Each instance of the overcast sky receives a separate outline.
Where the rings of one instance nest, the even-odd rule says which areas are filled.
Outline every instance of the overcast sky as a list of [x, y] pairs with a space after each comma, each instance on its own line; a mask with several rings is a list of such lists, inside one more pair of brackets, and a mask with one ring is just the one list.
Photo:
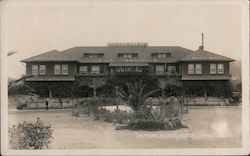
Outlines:
[[20, 63], [20, 60], [55, 49], [60, 50], [64, 50], [76, 46], [105, 46], [107, 42], [147, 42], [152, 46], [181, 46], [189, 49], [196, 50], [201, 43], [201, 34], [203, 31], [205, 38], [205, 49], [220, 54], [230, 57], [237, 60], [241, 58], [241, 9], [239, 5], [218, 5], [214, 4], [210, 5], [183, 5], [185, 3], [180, 3], [181, 5], [170, 5], [157, 2], [149, 2], [145, 1], [136, 3], [130, 2], [125, 4], [109, 1], [109, 3], [100, 3], [82, 2], [75, 5], [78, 1], [73, 4], [59, 3], [44, 3], [33, 1], [30, 3], [5, 3], [2, 7], [2, 20], [3, 40], [2, 44], [4, 52], [13, 51], [17, 51], [17, 54], [8, 57], [8, 77], [17, 78], [26, 72], [24, 64]]

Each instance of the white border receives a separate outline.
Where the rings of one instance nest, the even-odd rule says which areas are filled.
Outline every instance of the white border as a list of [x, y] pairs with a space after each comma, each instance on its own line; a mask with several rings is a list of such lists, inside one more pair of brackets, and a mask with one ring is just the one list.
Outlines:
[[[1, 113], [1, 134], [1, 144], [2, 154], [7, 155], [25, 155], [29, 154], [34, 155], [157, 155], [203, 155], [201, 154], [210, 155], [217, 155], [221, 154], [226, 155], [245, 155], [249, 154], [249, 4], [247, 0], [234, 0], [224, 1], [226, 0], [212, 1], [214, 0], [208, 1], [207, 0], [201, 1], [198, 0], [194, 1], [168, 1], [158, 0], [157, 3], [150, 1], [130, 1], [123, 2], [123, 5], [139, 4], [143, 3], [143, 5], [233, 5], [237, 4], [241, 6], [242, 14], [242, 39], [242, 84], [243, 88], [242, 115], [242, 128], [243, 148], [196, 148], [164, 149], [123, 149], [121, 150], [113, 149], [77, 150], [54, 150], [30, 151], [24, 150], [20, 151], [16, 150], [8, 150], [7, 138], [8, 134], [7, 132], [8, 120], [7, 93], [7, 54], [3, 51], [4, 47], [1, 46]], [[2, 14], [4, 10], [4, 5], [45, 5], [43, 6], [52, 5], [58, 6], [63, 5], [75, 5], [75, 1], [67, 1], [65, 2], [61, 0], [50, 1], [49, 4], [47, 0], [39, 1], [13, 1], [1, 1], [1, 45], [4, 41], [2, 35], [4, 29], [2, 26], [2, 22], [3, 18]], [[98, 0], [94, 1], [87, 1], [77, 1], [78, 3], [89, 4], [111, 5], [121, 5], [121, 1], [102, 1]]]

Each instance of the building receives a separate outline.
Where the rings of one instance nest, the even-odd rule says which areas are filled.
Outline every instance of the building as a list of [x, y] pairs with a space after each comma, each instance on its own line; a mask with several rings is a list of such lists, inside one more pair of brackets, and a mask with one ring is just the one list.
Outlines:
[[[40, 84], [46, 82], [50, 84], [59, 83], [72, 83], [76, 80], [76, 76], [81, 78], [106, 77], [116, 74], [124, 75], [128, 73], [136, 75], [144, 73], [149, 76], [158, 77], [175, 78], [177, 74], [179, 78], [184, 84], [203, 82], [228, 82], [230, 78], [229, 68], [230, 66], [230, 62], [234, 61], [233, 59], [204, 50], [204, 45], [200, 46], [198, 50], [194, 51], [178, 46], [149, 46], [148, 43], [108, 43], [107, 46], [97, 47], [75, 47], [62, 51], [55, 50], [22, 60], [22, 62], [26, 63], [26, 74], [35, 76], [26, 79], [26, 82]], [[48, 90], [51, 97], [53, 88]]]

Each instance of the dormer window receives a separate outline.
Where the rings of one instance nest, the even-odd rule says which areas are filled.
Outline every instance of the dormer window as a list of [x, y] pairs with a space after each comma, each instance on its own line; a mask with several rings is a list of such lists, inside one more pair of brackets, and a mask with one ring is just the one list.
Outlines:
[[152, 53], [152, 57], [160, 58], [164, 58], [171, 57], [171, 53]]
[[129, 59], [136, 58], [137, 57], [137, 53], [119, 53], [118, 56], [120, 58]]
[[100, 58], [104, 57], [104, 54], [102, 53], [84, 53], [84, 55], [82, 55], [86, 58], [92, 58], [90, 59], [95, 58]]

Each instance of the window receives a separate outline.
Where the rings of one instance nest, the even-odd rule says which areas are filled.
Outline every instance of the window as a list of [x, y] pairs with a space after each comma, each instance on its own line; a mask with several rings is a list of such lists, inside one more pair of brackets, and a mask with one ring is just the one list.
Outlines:
[[188, 64], [188, 74], [194, 74], [194, 64]]
[[132, 54], [127, 54], [127, 58], [132, 58]]
[[40, 65], [39, 68], [39, 74], [42, 75], [46, 75], [46, 66], [44, 65]]
[[195, 67], [195, 74], [202, 74], [202, 65], [200, 64], [196, 64]]
[[32, 75], [38, 75], [38, 65], [32, 65]]
[[100, 66], [94, 65], [96, 66], [92, 66], [91, 69], [91, 73], [94, 74], [100, 74]]
[[177, 72], [176, 71], [176, 66], [168, 66], [168, 72], [173, 73]]
[[217, 73], [220, 74], [224, 74], [224, 64], [218, 64], [217, 69]]
[[188, 64], [188, 74], [194, 74], [194, 64]]
[[210, 74], [216, 74], [216, 64], [210, 64]]
[[161, 57], [166, 58], [166, 54], [165, 53], [161, 55], [163, 56]]
[[132, 54], [123, 54], [123, 58], [132, 58]]
[[152, 53], [151, 56], [154, 57], [162, 58], [171, 57], [171, 53]]
[[60, 65], [56, 64], [55, 66], [54, 64], [54, 74], [56, 75], [60, 75], [61, 73], [61, 69]]
[[164, 74], [164, 65], [156, 65], [155, 68], [155, 73], [158, 74]]
[[162, 56], [162, 54], [160, 53], [156, 55], [158, 56], [156, 57], [161, 58]]
[[88, 72], [87, 66], [84, 65], [83, 67], [83, 65], [79, 67], [81, 68], [79, 70], [81, 75], [82, 74], [87, 74]]
[[68, 64], [62, 64], [62, 75], [68, 75]]
[[93, 59], [91, 58], [100, 58], [104, 56], [104, 54], [102, 53], [85, 53], [84, 52], [83, 57], [89, 58]]

